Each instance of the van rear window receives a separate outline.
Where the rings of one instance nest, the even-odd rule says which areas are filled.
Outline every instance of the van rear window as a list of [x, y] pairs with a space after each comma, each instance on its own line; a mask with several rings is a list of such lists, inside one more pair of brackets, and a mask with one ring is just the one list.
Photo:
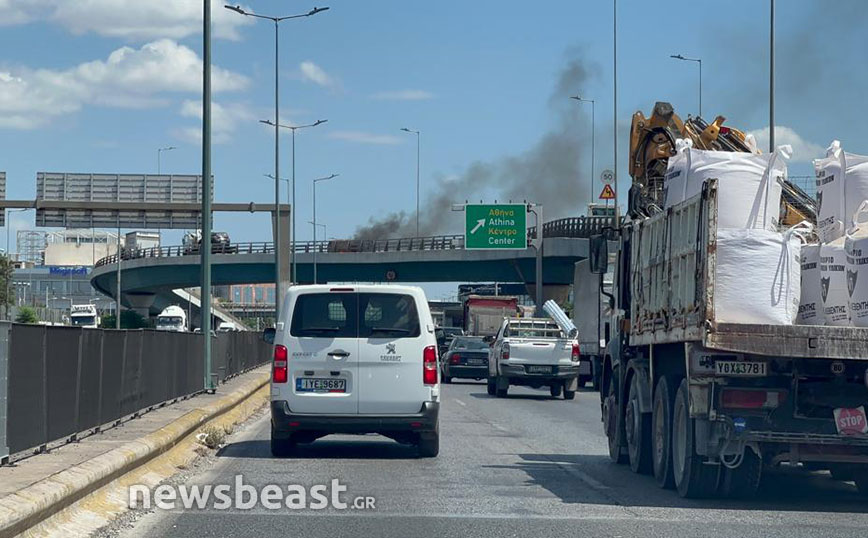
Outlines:
[[363, 338], [395, 338], [418, 337], [420, 333], [419, 320], [414, 298], [409, 295], [381, 293], [360, 293], [359, 298], [359, 309], [362, 314], [360, 318], [359, 336]]
[[356, 337], [358, 330], [357, 316], [358, 308], [358, 294], [317, 293], [300, 295], [296, 300], [292, 316], [290, 330], [292, 335], [298, 337], [318, 337], [335, 338]]
[[291, 336], [298, 337], [351, 338], [409, 338], [418, 337], [421, 333], [418, 314], [414, 299], [411, 295], [387, 293], [316, 293], [300, 295], [296, 300], [290, 325]]

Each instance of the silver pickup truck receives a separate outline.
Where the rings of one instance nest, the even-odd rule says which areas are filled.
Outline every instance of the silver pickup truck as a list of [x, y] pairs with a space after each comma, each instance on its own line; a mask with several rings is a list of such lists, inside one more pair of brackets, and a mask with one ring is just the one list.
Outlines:
[[579, 348], [577, 340], [566, 337], [555, 322], [546, 318], [505, 318], [493, 340], [489, 357], [488, 394], [500, 397], [506, 397], [510, 385], [521, 385], [536, 388], [548, 386], [552, 397], [559, 397], [562, 392], [565, 399], [572, 400], [575, 396], [579, 371]]

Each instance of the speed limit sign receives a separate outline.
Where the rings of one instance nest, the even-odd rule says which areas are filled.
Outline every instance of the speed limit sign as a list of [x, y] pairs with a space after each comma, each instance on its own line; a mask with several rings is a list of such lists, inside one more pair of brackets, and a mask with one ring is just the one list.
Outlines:
[[605, 184], [611, 184], [614, 182], [615, 176], [613, 171], [609, 169], [605, 169], [601, 174], [601, 181]]

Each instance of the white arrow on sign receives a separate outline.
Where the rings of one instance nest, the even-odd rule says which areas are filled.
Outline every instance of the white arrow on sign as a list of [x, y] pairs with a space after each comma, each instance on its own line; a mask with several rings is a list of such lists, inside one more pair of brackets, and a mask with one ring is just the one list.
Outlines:
[[471, 230], [470, 235], [474, 234], [477, 230], [485, 225], [485, 218], [478, 220], [476, 226]]

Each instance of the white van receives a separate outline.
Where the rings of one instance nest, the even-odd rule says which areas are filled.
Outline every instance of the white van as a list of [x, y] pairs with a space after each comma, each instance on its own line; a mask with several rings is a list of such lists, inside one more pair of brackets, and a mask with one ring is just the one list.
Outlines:
[[336, 433], [378, 433], [403, 443], [417, 445], [422, 456], [433, 457], [439, 453], [439, 386], [436, 341], [433, 322], [424, 292], [418, 287], [383, 285], [308, 285], [289, 288], [276, 329], [267, 329], [263, 337], [274, 342], [274, 357], [271, 387], [271, 452], [278, 457], [290, 455], [298, 443], [309, 443], [325, 435]]

